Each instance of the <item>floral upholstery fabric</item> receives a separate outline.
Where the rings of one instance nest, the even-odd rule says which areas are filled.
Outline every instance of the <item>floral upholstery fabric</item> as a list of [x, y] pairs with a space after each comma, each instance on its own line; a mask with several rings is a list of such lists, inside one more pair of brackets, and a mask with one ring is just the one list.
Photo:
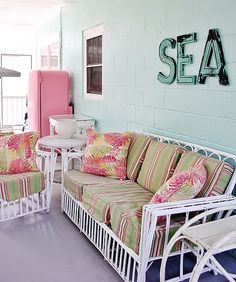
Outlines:
[[203, 187], [198, 195], [198, 197], [212, 196], [224, 194], [225, 190], [228, 185], [234, 171], [234, 169], [229, 163], [201, 155], [201, 154], [194, 152], [187, 151], [183, 154], [182, 154], [177, 166], [174, 172], [174, 175], [189, 168], [190, 166], [194, 166], [201, 163], [203, 164], [207, 172], [207, 178], [205, 183]]
[[[173, 202], [183, 200], [191, 199], [197, 196], [203, 187], [207, 177], [207, 173], [205, 168], [201, 163], [193, 167], [189, 167], [189, 169], [185, 171], [179, 173], [173, 176], [164, 184], [162, 186], [154, 195], [149, 203], [157, 203], [155, 204], [166, 202]], [[165, 216], [159, 216], [156, 221], [159, 223], [165, 220]]]
[[27, 172], [34, 171], [38, 171], [38, 169], [35, 161], [36, 157], [35, 150], [35, 146], [39, 137], [39, 133], [35, 132], [27, 132], [25, 133], [15, 134], [8, 136], [0, 137], [0, 174], [14, 174]]
[[81, 171], [86, 173], [117, 178], [122, 180], [126, 179], [126, 160], [130, 143], [130, 133], [103, 133], [105, 134], [95, 132], [93, 129], [89, 128], [86, 132], [87, 132], [87, 146], [85, 150], [84, 159], [83, 159]]
[[172, 202], [182, 200], [191, 199], [195, 197], [201, 190], [207, 178], [207, 174], [206, 170], [202, 164], [198, 164], [197, 166], [191, 167], [187, 170], [174, 175], [156, 192], [151, 200], [151, 203], [155, 203]]

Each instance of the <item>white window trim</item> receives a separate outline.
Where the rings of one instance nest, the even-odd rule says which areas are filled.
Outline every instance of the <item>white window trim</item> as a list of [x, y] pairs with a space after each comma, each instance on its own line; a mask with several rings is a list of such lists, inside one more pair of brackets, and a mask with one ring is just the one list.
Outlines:
[[[86, 58], [87, 52], [86, 43], [88, 39], [98, 36], [102, 35], [103, 37], [104, 29], [104, 25], [102, 24], [98, 26], [96, 26], [94, 27], [84, 31], [83, 34], [83, 54], [84, 52], [83, 61], [83, 66], [84, 84], [84, 88], [83, 86], [84, 92], [84, 96], [86, 99], [99, 100], [103, 100], [103, 90], [101, 95], [99, 94], [95, 94], [87, 93], [86, 88], [87, 90], [87, 68], [86, 64], [87, 56]], [[102, 75], [102, 89], [103, 87], [103, 73]], [[102, 70], [103, 68], [103, 59], [102, 60]], [[102, 58], [103, 58], [103, 54], [102, 53]]]

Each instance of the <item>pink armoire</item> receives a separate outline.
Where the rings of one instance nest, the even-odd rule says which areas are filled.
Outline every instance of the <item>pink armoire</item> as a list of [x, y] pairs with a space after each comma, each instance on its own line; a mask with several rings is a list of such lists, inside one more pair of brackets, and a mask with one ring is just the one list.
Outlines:
[[28, 96], [27, 100], [28, 106], [27, 105], [28, 113], [28, 121], [29, 129], [35, 131], [39, 131], [41, 136], [49, 135], [49, 116], [54, 115], [62, 115], [71, 113], [71, 107], [69, 106], [70, 92], [70, 81], [68, 72], [64, 71], [44, 71], [34, 70], [30, 72], [29, 81]]

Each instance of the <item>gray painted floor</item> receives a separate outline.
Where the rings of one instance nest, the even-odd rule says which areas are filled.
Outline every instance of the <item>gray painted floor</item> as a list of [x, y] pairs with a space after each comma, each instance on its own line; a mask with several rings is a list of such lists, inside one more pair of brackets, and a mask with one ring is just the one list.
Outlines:
[[60, 210], [60, 194], [59, 192], [60, 184], [54, 184], [53, 196], [50, 211], [49, 215], [44, 212], [31, 215], [21, 218], [2, 223], [0, 226], [0, 282], [68, 282], [97, 281], [110, 282], [123, 281], [120, 277], [104, 259], [101, 255], [86, 238], [79, 232], [77, 228]]
[[[35, 214], [6, 222], [0, 224], [0, 282], [91, 282], [117, 282], [123, 281], [107, 262], [103, 258], [101, 254], [96, 249], [68, 218], [66, 215], [61, 213], [60, 208], [60, 184], [54, 184], [50, 213], [48, 215], [44, 212]], [[159, 282], [159, 262], [156, 262], [149, 270], [147, 274], [147, 282]], [[236, 272], [236, 260], [227, 253], [220, 255], [221, 260], [231, 272]], [[227, 281], [221, 275], [215, 276], [209, 272], [202, 275], [199, 281]], [[172, 274], [177, 274], [177, 260], [174, 256], [167, 267], [167, 275], [173, 278]], [[186, 262], [185, 269], [191, 271], [193, 264], [192, 260]]]

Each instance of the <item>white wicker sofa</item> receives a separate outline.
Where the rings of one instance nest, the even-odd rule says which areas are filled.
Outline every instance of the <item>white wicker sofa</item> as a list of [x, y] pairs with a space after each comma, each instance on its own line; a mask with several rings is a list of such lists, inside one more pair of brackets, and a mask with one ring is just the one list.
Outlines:
[[[153, 261], [162, 258], [163, 251], [173, 235], [183, 223], [188, 221], [197, 212], [222, 206], [236, 204], [235, 198], [230, 196], [236, 183], [236, 156], [209, 148], [170, 138], [140, 132], [133, 134], [127, 160], [127, 181], [122, 181], [100, 176], [86, 174], [76, 170], [69, 170], [65, 173], [61, 196], [61, 208], [68, 216], [98, 249], [106, 259], [125, 281], [146, 281], [146, 272]], [[149, 204], [156, 186], [161, 185], [174, 174], [195, 163], [199, 158], [203, 159], [208, 171], [208, 176], [204, 190], [199, 193], [199, 197], [194, 199], [169, 203], [155, 204]], [[81, 158], [81, 153], [71, 152], [67, 154], [66, 171], [69, 163], [73, 158]], [[185, 250], [178, 245], [171, 255], [183, 254]], [[183, 259], [181, 258], [179, 280], [187, 277], [181, 271]], [[158, 216], [165, 216], [166, 220], [161, 224], [157, 224]], [[157, 151], [160, 156], [157, 162], [154, 155]], [[152, 177], [150, 181], [150, 170]]]

